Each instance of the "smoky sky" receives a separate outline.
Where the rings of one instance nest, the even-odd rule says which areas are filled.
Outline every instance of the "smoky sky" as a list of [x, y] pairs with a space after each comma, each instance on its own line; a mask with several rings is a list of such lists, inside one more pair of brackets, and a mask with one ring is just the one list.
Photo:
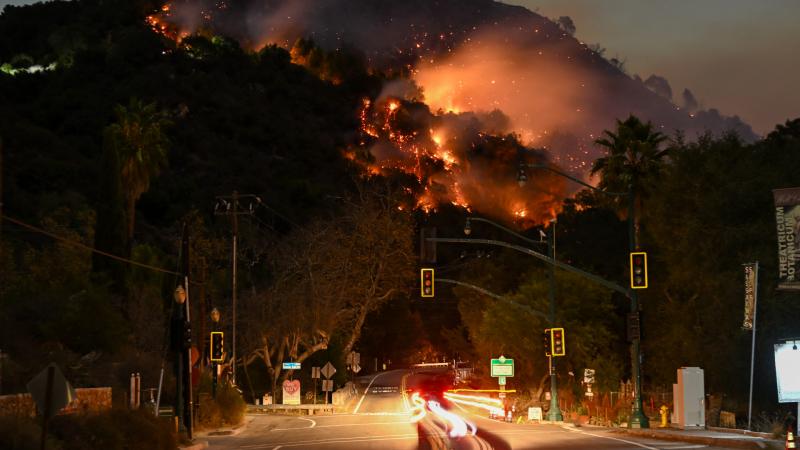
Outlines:
[[793, 0], [669, 0], [504, 0], [505, 3], [520, 5], [548, 17], [571, 16], [577, 28], [576, 37], [588, 43], [599, 43], [608, 50], [605, 55], [625, 60], [628, 70], [646, 79], [653, 73], [670, 81], [674, 97], [679, 97], [685, 88], [689, 88], [704, 108], [713, 107], [728, 115], [737, 114], [753, 126], [756, 132], [764, 135], [784, 120], [800, 117], [800, 88], [797, 76], [800, 71], [800, 34], [800, 2]]

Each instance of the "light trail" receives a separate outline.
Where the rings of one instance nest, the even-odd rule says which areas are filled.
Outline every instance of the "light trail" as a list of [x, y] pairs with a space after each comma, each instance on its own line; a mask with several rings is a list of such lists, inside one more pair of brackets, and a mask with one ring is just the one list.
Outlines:
[[453, 403], [478, 407], [496, 415], [503, 416], [505, 415], [503, 408], [495, 405], [499, 405], [502, 406], [502, 401], [487, 397], [467, 396], [449, 393], [445, 393], [445, 398]]
[[435, 414], [446, 421], [450, 424], [448, 433], [450, 437], [463, 437], [469, 434], [474, 435], [477, 431], [477, 427], [473, 424], [466, 421], [458, 415], [446, 410], [435, 400], [430, 400], [427, 404], [429, 409]]

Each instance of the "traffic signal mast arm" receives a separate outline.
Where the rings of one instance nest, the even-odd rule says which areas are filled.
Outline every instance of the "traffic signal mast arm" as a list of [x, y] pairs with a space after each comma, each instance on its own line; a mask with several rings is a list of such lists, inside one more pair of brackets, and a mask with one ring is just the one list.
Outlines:
[[549, 319], [547, 314], [533, 309], [525, 305], [517, 303], [507, 298], [470, 283], [444, 278], [439, 278], [435, 280], [438, 282], [453, 284], [468, 288], [479, 292], [490, 297], [504, 302], [533, 314], [541, 317], [547, 320]]
[[494, 245], [509, 248], [530, 255], [562, 269], [575, 273], [615, 291], [619, 292], [629, 297], [631, 296], [631, 291], [617, 284], [595, 275], [549, 257], [543, 254], [525, 247], [502, 241], [486, 239], [454, 238], [427, 238], [426, 240], [431, 242], [442, 243], [476, 244], [485, 245]]

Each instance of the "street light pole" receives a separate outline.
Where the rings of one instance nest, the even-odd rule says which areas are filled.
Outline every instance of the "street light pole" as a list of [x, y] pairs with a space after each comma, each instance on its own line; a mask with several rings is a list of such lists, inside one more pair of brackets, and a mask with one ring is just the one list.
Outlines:
[[[557, 381], [555, 358], [549, 355], [550, 369], [551, 391], [551, 398], [550, 407], [548, 413], [548, 419], [551, 421], [563, 421], [563, 416], [558, 402]], [[548, 294], [550, 306], [549, 313], [549, 321], [551, 326], [555, 326], [556, 316], [555, 293], [555, 265], [549, 264], [549, 271], [548, 275], [549, 281], [549, 285]], [[556, 220], [551, 220], [552, 228], [548, 236], [548, 255], [555, 261], [555, 234]]]
[[[637, 333], [631, 336], [632, 340], [631, 354], [632, 364], [632, 377], [634, 380], [634, 399], [629, 424], [629, 428], [649, 428], [649, 421], [647, 417], [643, 412], [643, 404], [641, 392], [642, 388], [641, 384], [641, 364], [642, 360], [641, 347], [641, 336], [640, 332], [641, 324], [639, 320], [639, 326], [637, 329]], [[628, 220], [629, 242], [629, 251], [633, 252], [638, 249], [637, 234], [635, 228], [635, 197], [633, 185], [630, 184], [628, 194]], [[639, 316], [638, 292], [634, 289], [630, 289], [631, 310], [631, 314]]]
[[[522, 186], [527, 179], [524, 169], [526, 167], [547, 170], [592, 190], [606, 195], [620, 197], [628, 197], [628, 214], [629, 252], [637, 251], [638, 245], [634, 221], [635, 215], [635, 193], [632, 183], [627, 192], [611, 192], [596, 188], [581, 180], [547, 165], [521, 163], [519, 174], [519, 181]], [[631, 340], [632, 377], [634, 382], [634, 397], [629, 424], [629, 428], [649, 428], [649, 420], [643, 412], [643, 405], [641, 391], [641, 336], [637, 333]], [[627, 295], [631, 301], [631, 314], [638, 316], [639, 312], [638, 293], [635, 289], [627, 289]]]

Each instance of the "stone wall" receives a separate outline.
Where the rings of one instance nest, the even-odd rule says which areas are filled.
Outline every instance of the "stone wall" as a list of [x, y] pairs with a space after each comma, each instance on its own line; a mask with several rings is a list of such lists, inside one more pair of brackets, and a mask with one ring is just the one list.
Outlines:
[[[103, 388], [79, 388], [75, 389], [77, 398], [71, 403], [60, 411], [58, 414], [91, 413], [97, 413], [110, 410], [112, 405], [112, 388], [107, 387]], [[37, 412], [35, 404], [30, 394], [27, 393], [23, 394], [17, 394], [0, 396], [0, 415], [5, 416], [11, 415], [35, 417]]]

